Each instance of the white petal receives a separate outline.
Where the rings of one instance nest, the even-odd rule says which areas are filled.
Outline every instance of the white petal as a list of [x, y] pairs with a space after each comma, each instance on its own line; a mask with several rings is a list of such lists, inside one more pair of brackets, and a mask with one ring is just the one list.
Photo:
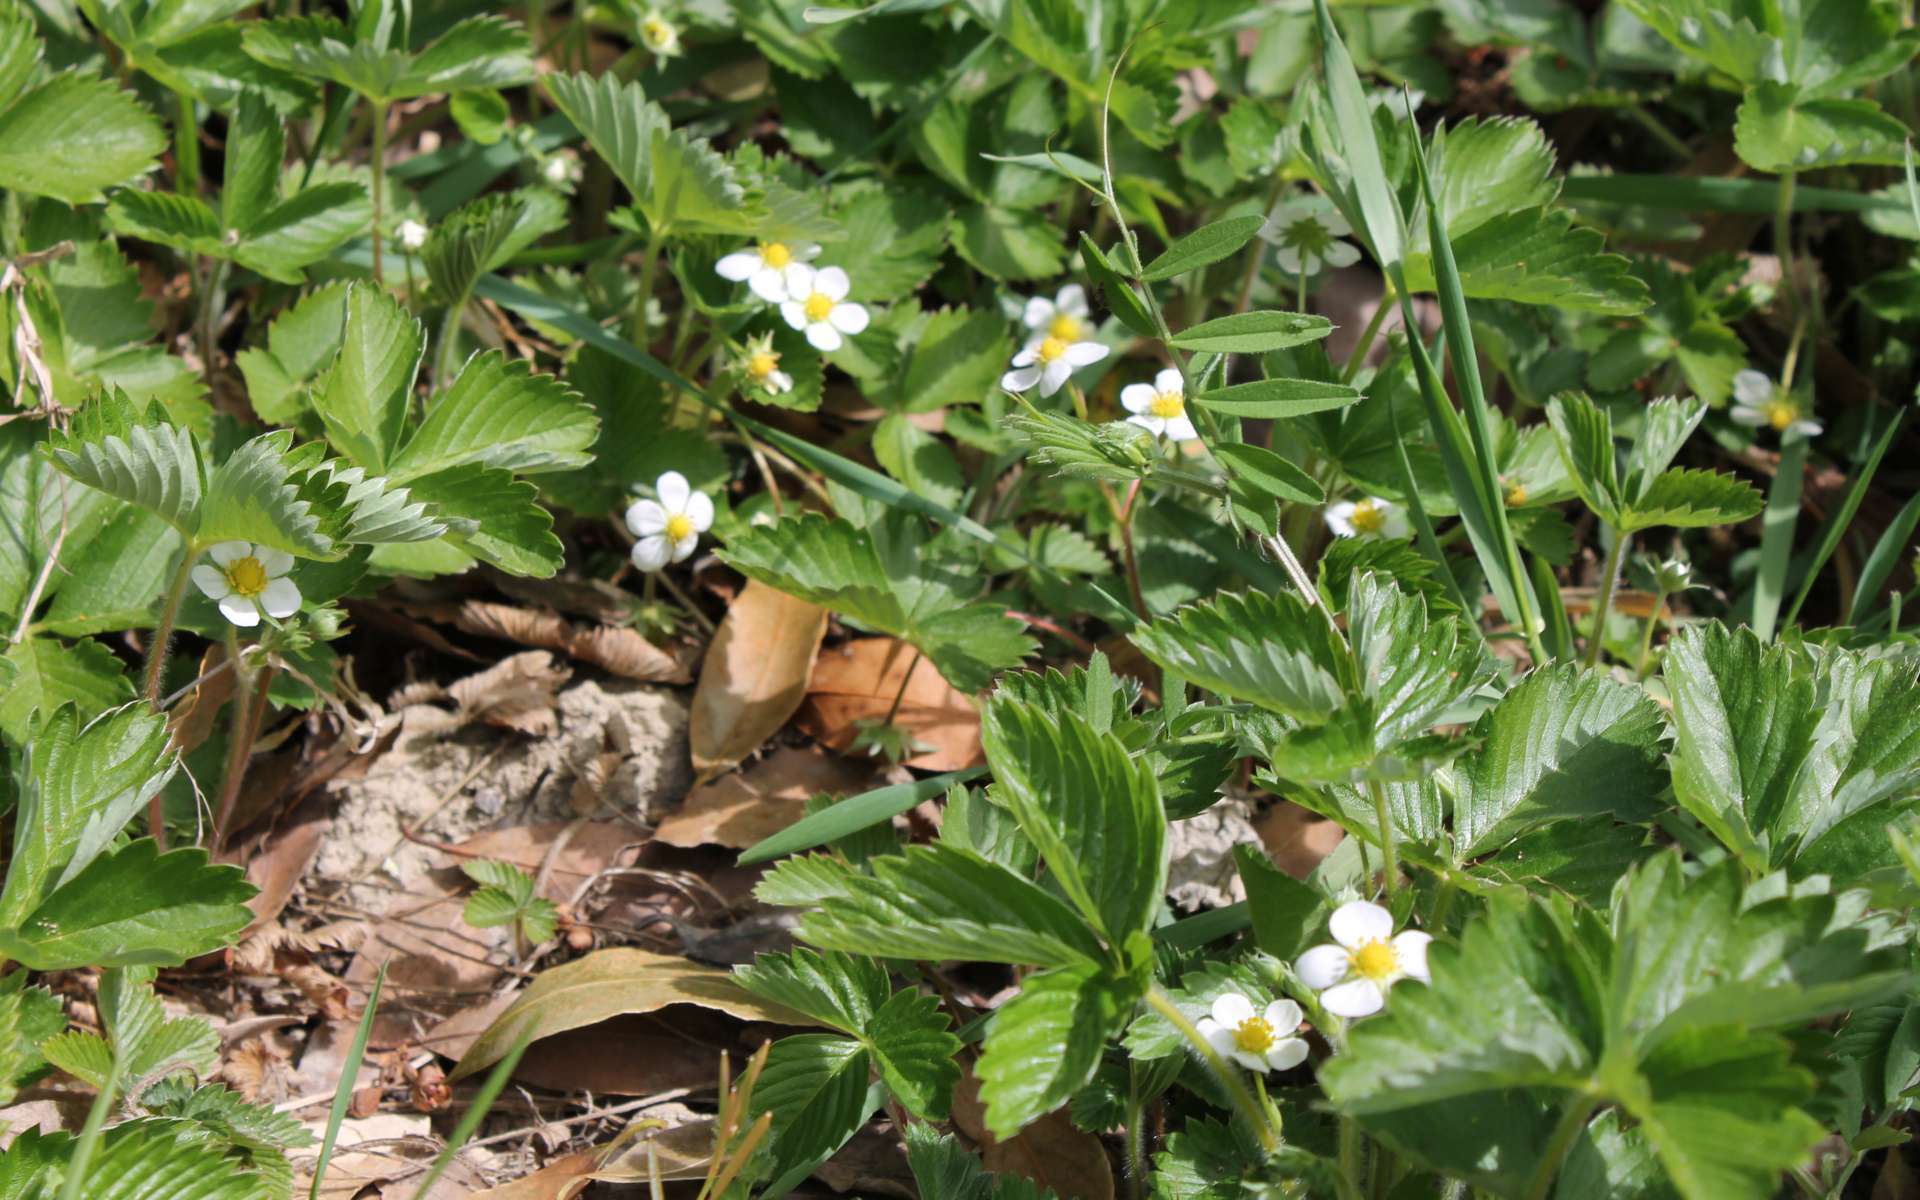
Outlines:
[[1014, 367], [1025, 367], [1038, 363], [1037, 343], [1022, 348], [1012, 359], [1010, 364]]
[[1020, 365], [1002, 375], [1001, 386], [1004, 390], [1012, 392], [1023, 392], [1033, 387], [1038, 383], [1042, 373], [1038, 365]]
[[1262, 1016], [1277, 1034], [1285, 1034], [1297, 1029], [1303, 1020], [1304, 1013], [1300, 1005], [1290, 999], [1280, 999], [1269, 1003]]
[[794, 259], [803, 263], [809, 262], [819, 256], [822, 251], [822, 245], [815, 243], [794, 243], [789, 245], [789, 251]]
[[1084, 288], [1079, 283], [1069, 283], [1061, 288], [1056, 295], [1055, 306], [1058, 311], [1069, 316], [1085, 317], [1091, 314]]
[[1169, 419], [1166, 423], [1165, 436], [1174, 441], [1181, 441], [1192, 440], [1198, 436], [1197, 431], [1193, 423], [1188, 417], [1183, 416]]
[[1756, 427], [1766, 425], [1771, 421], [1769, 415], [1763, 408], [1737, 404], [1729, 410], [1729, 415], [1733, 421], [1744, 425]]
[[1823, 431], [1823, 425], [1819, 422], [1803, 418], [1792, 422], [1789, 426], [1788, 433], [1810, 438], [1820, 435]]
[[298, 611], [301, 607], [302, 599], [296, 584], [285, 576], [270, 580], [258, 598], [258, 604], [270, 616], [276, 619], [283, 619]]
[[669, 516], [662, 505], [652, 499], [640, 499], [630, 506], [626, 514], [626, 523], [630, 532], [637, 537], [647, 537], [663, 532]]
[[790, 374], [776, 370], [769, 373], [764, 382], [767, 389], [775, 394], [783, 394], [791, 391], [793, 387], [793, 380]]
[[1183, 394], [1184, 383], [1179, 371], [1174, 368], [1165, 368], [1158, 372], [1154, 379], [1154, 387], [1156, 391], [1162, 393]]
[[842, 334], [827, 322], [812, 323], [806, 327], [806, 336], [809, 343], [821, 352], [831, 352], [839, 349], [843, 343]]
[[1346, 978], [1350, 969], [1350, 959], [1346, 950], [1336, 945], [1324, 944], [1311, 948], [1300, 955], [1294, 963], [1295, 973], [1308, 987], [1318, 991], [1334, 986]]
[[283, 576], [292, 570], [295, 561], [294, 556], [287, 552], [263, 546], [255, 546], [255, 556], [269, 577]]
[[785, 269], [785, 280], [788, 295], [803, 298], [811, 295], [815, 288], [815, 269], [804, 264], [790, 263]]
[[1056, 359], [1042, 367], [1040, 390], [1042, 397], [1052, 396], [1066, 383], [1071, 374], [1071, 366], [1063, 359]]
[[1340, 906], [1332, 915], [1329, 922], [1330, 933], [1336, 942], [1350, 949], [1354, 949], [1368, 942], [1388, 940], [1393, 934], [1393, 922], [1391, 914], [1385, 908], [1367, 901], [1351, 901]]
[[1150, 414], [1138, 414], [1127, 418], [1125, 423], [1145, 429], [1158, 438], [1166, 432], [1167, 424], [1166, 420]]
[[658, 477], [655, 486], [656, 493], [661, 504], [669, 514], [678, 514], [684, 512], [691, 492], [690, 484], [682, 474], [676, 471], [667, 471]]
[[672, 550], [672, 561], [677, 562], [683, 561], [692, 555], [697, 547], [698, 541], [698, 534], [690, 534], [673, 545]]
[[258, 625], [260, 621], [259, 611], [252, 599], [235, 595], [229, 595], [218, 600], [218, 606], [223, 615], [234, 625], [244, 628], [251, 628]]
[[1276, 261], [1283, 271], [1296, 276], [1302, 273], [1302, 260], [1298, 249], [1291, 245], [1282, 244], [1276, 248]]
[[1337, 239], [1349, 236], [1352, 232], [1351, 225], [1329, 202], [1324, 210], [1318, 213], [1318, 219], [1322, 226], [1330, 236]]
[[1037, 330], [1046, 328], [1055, 316], [1053, 303], [1042, 297], [1033, 297], [1026, 302], [1022, 315], [1022, 322], [1026, 327]]
[[208, 557], [221, 566], [227, 566], [238, 559], [250, 556], [253, 548], [250, 543], [243, 541], [226, 541], [211, 546], [208, 550]]
[[783, 318], [792, 329], [799, 330], [804, 330], [808, 323], [804, 307], [800, 302], [788, 300], [780, 303], [780, 311]]
[[704, 492], [695, 492], [688, 499], [682, 514], [692, 523], [695, 532], [705, 532], [710, 528], [714, 517], [715, 509], [713, 499]]
[[1387, 511], [1384, 515], [1381, 533], [1384, 538], [1400, 538], [1408, 536], [1410, 532], [1410, 524], [1404, 513], [1396, 509]]
[[1354, 501], [1340, 501], [1328, 506], [1324, 514], [1325, 523], [1339, 537], [1353, 537], [1356, 531], [1351, 518], [1357, 506]]
[[867, 310], [863, 305], [848, 303], [838, 303], [829, 312], [829, 322], [839, 331], [850, 336], [861, 333], [868, 327], [870, 318]]
[[1320, 998], [1323, 1007], [1331, 1014], [1350, 1019], [1368, 1016], [1378, 1012], [1384, 1007], [1384, 995], [1378, 986], [1369, 979], [1356, 979], [1338, 985], [1323, 992]]
[[217, 567], [206, 564], [199, 564], [192, 568], [191, 577], [196, 586], [210, 599], [219, 600], [230, 594], [231, 589], [224, 572]]
[[632, 549], [631, 558], [635, 566], [643, 572], [653, 572], [662, 569], [669, 560], [672, 548], [665, 536], [661, 534], [640, 538]]
[[1760, 371], [1749, 368], [1736, 372], [1732, 382], [1734, 398], [1738, 404], [1754, 407], [1764, 406], [1774, 393], [1774, 383], [1772, 379]]
[[1287, 1038], [1280, 1041], [1267, 1052], [1266, 1061], [1269, 1069], [1275, 1071], [1289, 1070], [1299, 1065], [1307, 1058], [1309, 1050], [1308, 1044], [1305, 1040], [1297, 1038]]
[[1123, 408], [1132, 413], [1139, 414], [1149, 412], [1156, 393], [1155, 386], [1143, 383], [1135, 383], [1123, 387], [1119, 393], [1119, 400]]
[[784, 274], [781, 270], [770, 267], [761, 267], [748, 280], [750, 290], [757, 296], [770, 303], [778, 304], [788, 300], [788, 295]]
[[1073, 368], [1084, 367], [1100, 361], [1108, 356], [1109, 350], [1105, 345], [1093, 342], [1077, 342], [1069, 345], [1062, 357]]
[[1212, 1004], [1210, 1014], [1214, 1020], [1232, 1029], [1237, 1029], [1244, 1023], [1255, 1016], [1255, 1009], [1251, 1001], [1246, 997], [1237, 993], [1222, 993]]
[[850, 290], [850, 278], [845, 270], [837, 266], [829, 266], [816, 272], [813, 286], [816, 291], [826, 295], [835, 301], [843, 300]]
[[1416, 930], [1407, 930], [1393, 938], [1391, 943], [1399, 970], [1404, 975], [1424, 982], [1429, 980], [1427, 960], [1428, 948], [1432, 940], [1431, 934]]
[[724, 278], [734, 282], [746, 281], [763, 267], [763, 262], [757, 251], [745, 250], [723, 256], [716, 264], [716, 272]]
[[1345, 241], [1335, 240], [1324, 249], [1324, 260], [1329, 267], [1342, 268], [1353, 266], [1361, 258], [1360, 251], [1353, 244]]
[[1228, 1057], [1237, 1064], [1244, 1068], [1257, 1074], [1264, 1074], [1269, 1070], [1264, 1055], [1258, 1055], [1239, 1049], [1236, 1042], [1235, 1048], [1229, 1053]]

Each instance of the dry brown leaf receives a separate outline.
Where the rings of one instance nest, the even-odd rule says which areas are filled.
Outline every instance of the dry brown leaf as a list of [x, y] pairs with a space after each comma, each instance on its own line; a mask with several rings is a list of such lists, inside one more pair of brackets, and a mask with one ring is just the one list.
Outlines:
[[453, 618], [454, 625], [465, 632], [517, 642], [530, 646], [565, 651], [572, 640], [573, 631], [569, 622], [555, 613], [478, 600], [469, 600], [460, 605]]
[[758, 999], [734, 983], [729, 972], [674, 956], [625, 947], [599, 951], [542, 973], [467, 1051], [450, 1077], [456, 1080], [492, 1065], [523, 1037], [536, 1040], [598, 1023], [623, 1014], [656, 1012], [671, 1005], [687, 1004], [715, 1010], [743, 1019], [798, 1026], [815, 1024], [801, 1014]]
[[1254, 827], [1270, 858], [1291, 876], [1304, 880], [1337, 845], [1345, 834], [1338, 824], [1291, 802], [1282, 801], [1255, 818]]
[[859, 721], [885, 719], [906, 681], [906, 690], [893, 722], [933, 749], [907, 761], [907, 765], [933, 771], [961, 770], [984, 761], [978, 712], [969, 696], [952, 687], [924, 657], [919, 657], [909, 644], [890, 638], [861, 638], [820, 652], [797, 720], [802, 729], [836, 751], [846, 751], [857, 737]]
[[745, 770], [693, 789], [679, 810], [661, 821], [654, 831], [655, 840], [682, 847], [717, 845], [741, 850], [787, 827], [804, 815], [807, 800], [816, 793], [842, 795], [862, 791], [871, 779], [870, 765], [825, 754], [816, 749], [782, 748]]
[[554, 665], [552, 655], [544, 651], [531, 651], [511, 656], [488, 669], [451, 684], [445, 694], [456, 702], [463, 721], [482, 721], [537, 736], [553, 734], [558, 724], [555, 709], [557, 689], [570, 677], [570, 671]]
[[595, 1152], [587, 1151], [568, 1155], [553, 1161], [534, 1173], [473, 1195], [469, 1200], [572, 1200], [586, 1188], [597, 1159]]
[[636, 630], [624, 627], [600, 626], [576, 632], [567, 648], [573, 656], [622, 677], [642, 682], [681, 684], [689, 682], [691, 677], [685, 665], [650, 642]]
[[1099, 1138], [1074, 1126], [1064, 1107], [1025, 1126], [1014, 1138], [999, 1142], [985, 1128], [984, 1109], [978, 1097], [978, 1082], [969, 1072], [962, 1077], [954, 1091], [952, 1109], [953, 1122], [980, 1146], [983, 1164], [991, 1171], [1017, 1174], [1072, 1200], [1113, 1200], [1116, 1186], [1110, 1160]]
[[234, 691], [233, 671], [223, 670], [216, 675], [209, 675], [225, 661], [225, 648], [216, 642], [208, 647], [200, 663], [199, 676], [210, 676], [198, 685], [190, 695], [176, 706], [169, 715], [170, 734], [173, 746], [182, 754], [188, 754], [202, 745], [210, 735], [222, 708]]
[[750, 579], [727, 613], [706, 652], [691, 707], [689, 733], [692, 762], [703, 781], [742, 762], [785, 724], [803, 702], [827, 624], [827, 610]]
[[296, 814], [291, 823], [273, 833], [267, 845], [246, 857], [247, 880], [260, 890], [248, 903], [255, 915], [253, 929], [278, 917], [290, 899], [295, 888], [313, 860], [330, 823], [326, 805], [309, 804]]

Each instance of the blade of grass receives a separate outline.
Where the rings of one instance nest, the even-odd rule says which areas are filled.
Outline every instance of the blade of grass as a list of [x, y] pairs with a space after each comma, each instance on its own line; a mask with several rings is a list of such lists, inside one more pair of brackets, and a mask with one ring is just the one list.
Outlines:
[[1848, 491], [1838, 509], [1829, 517], [1814, 556], [1806, 566], [1800, 585], [1782, 620], [1787, 625], [1794, 624], [1816, 580], [1849, 528], [1893, 440], [1904, 424], [1905, 411], [1895, 414], [1855, 474]]
[[[1669, 210], [1773, 214], [1778, 206], [1779, 185], [1772, 179], [1695, 178], [1663, 175], [1614, 174], [1597, 176], [1570, 176], [1564, 180], [1560, 198], [1577, 204], [1582, 201]], [[1793, 212], [1826, 211], [1864, 212], [1900, 210], [1905, 202], [1897, 197], [1872, 195], [1827, 188], [1813, 188], [1796, 185], [1792, 199]]]
[[1847, 618], [1848, 625], [1859, 625], [1867, 618], [1880, 591], [1907, 553], [1916, 527], [1920, 525], [1920, 494], [1915, 494], [1904, 506], [1883, 532], [1862, 568]]
[[432, 1188], [488, 1113], [506, 1084], [532, 1039], [530, 1029], [508, 1052], [489, 1074], [455, 1129], [447, 1144], [436, 1158], [425, 1178], [415, 1192], [412, 1200], [425, 1200]]
[[358, 1068], [363, 1060], [375, 1018], [387, 970], [387, 963], [382, 963], [370, 989], [363, 1016], [344, 1062], [316, 1163], [308, 1200], [318, 1200], [328, 1164], [352, 1099]]
[[927, 800], [944, 794], [951, 785], [968, 782], [985, 774], [985, 768], [971, 768], [905, 784], [890, 785], [854, 796], [804, 818], [741, 852], [738, 863], [749, 865], [821, 846], [891, 819]]
[[1753, 588], [1750, 621], [1751, 628], [1764, 641], [1770, 641], [1776, 629], [1789, 566], [1800, 505], [1808, 443], [1804, 437], [1797, 437], [1783, 445], [1776, 475], [1769, 489], [1763, 520], [1760, 568]]
[[1566, 661], [1572, 657], [1574, 650], [1574, 639], [1570, 621], [1563, 603], [1557, 578], [1553, 574], [1552, 565], [1536, 556], [1530, 563], [1534, 584], [1543, 609], [1543, 641], [1555, 661]]

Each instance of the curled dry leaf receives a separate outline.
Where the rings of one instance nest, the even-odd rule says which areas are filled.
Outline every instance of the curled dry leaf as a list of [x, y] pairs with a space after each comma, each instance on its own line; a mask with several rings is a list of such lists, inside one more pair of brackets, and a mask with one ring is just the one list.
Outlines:
[[754, 997], [734, 983], [728, 971], [635, 948], [615, 948], [597, 952], [544, 973], [483, 1033], [460, 1061], [450, 1078], [457, 1080], [491, 1066], [525, 1035], [534, 1040], [595, 1024], [622, 1014], [655, 1012], [670, 1005], [689, 1004], [746, 1019], [800, 1027], [815, 1024], [800, 1014]]
[[172, 743], [181, 754], [188, 754], [202, 746], [211, 734], [223, 706], [232, 695], [234, 684], [233, 672], [226, 670], [211, 674], [225, 662], [225, 648], [216, 642], [208, 647], [201, 660], [199, 674], [204, 680], [168, 714]]
[[556, 1159], [534, 1173], [473, 1195], [469, 1200], [573, 1200], [587, 1187], [598, 1156], [593, 1151], [584, 1151]]
[[796, 718], [801, 728], [834, 750], [847, 751], [859, 733], [858, 722], [885, 720], [904, 681], [907, 687], [893, 722], [933, 749], [906, 761], [909, 766], [934, 771], [960, 770], [984, 762], [978, 714], [971, 697], [949, 685], [933, 666], [906, 643], [890, 638], [861, 638], [821, 651], [808, 686], [808, 695]]
[[492, 667], [444, 687], [431, 683], [416, 683], [398, 691], [391, 702], [395, 708], [442, 699], [452, 699], [462, 722], [479, 721], [538, 736], [552, 734], [557, 726], [555, 709], [557, 689], [570, 677], [570, 670], [554, 666], [552, 655], [544, 651], [531, 651], [511, 656]]
[[525, 608], [473, 599], [462, 604], [452, 614], [452, 622], [463, 631], [562, 652], [625, 678], [643, 682], [687, 683], [691, 677], [685, 665], [632, 628], [612, 625], [577, 626], [550, 610]]
[[706, 652], [691, 708], [689, 732], [692, 761], [703, 782], [743, 761], [786, 723], [804, 700], [827, 625], [827, 610], [751, 579], [730, 607]]

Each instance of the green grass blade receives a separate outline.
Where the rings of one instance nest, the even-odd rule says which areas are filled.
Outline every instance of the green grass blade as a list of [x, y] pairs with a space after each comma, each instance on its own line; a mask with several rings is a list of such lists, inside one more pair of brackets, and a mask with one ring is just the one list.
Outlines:
[[[1572, 176], [1565, 179], [1560, 198], [1571, 203], [1589, 202], [1665, 210], [1726, 212], [1771, 215], [1777, 210], [1779, 186], [1775, 179], [1694, 178], [1664, 175], [1615, 174], [1590, 176]], [[1906, 207], [1898, 198], [1796, 184], [1792, 200], [1793, 211], [1837, 211], [1852, 212], [1895, 211]]]
[[1342, 142], [1342, 150], [1351, 173], [1356, 202], [1366, 223], [1364, 233], [1378, 261], [1397, 278], [1404, 252], [1405, 239], [1402, 214], [1387, 179], [1372, 119], [1372, 111], [1352, 60], [1332, 20], [1327, 0], [1314, 0], [1321, 39], [1321, 60], [1329, 101]]
[[447, 1144], [436, 1158], [426, 1176], [414, 1194], [413, 1200], [425, 1200], [432, 1188], [488, 1113], [507, 1083], [531, 1041], [533, 1032], [530, 1028], [491, 1071], [455, 1129]]
[[1192, 950], [1251, 927], [1250, 909], [1247, 902], [1243, 901], [1180, 919], [1154, 929], [1152, 935], [1155, 941], [1170, 948]]
[[1920, 526], [1920, 494], [1915, 494], [1904, 506], [1883, 532], [1862, 568], [1847, 618], [1847, 624], [1858, 625], [1867, 618], [1879, 593], [1907, 553], [1916, 528]]
[[1543, 611], [1543, 625], [1542, 638], [1548, 652], [1555, 661], [1569, 661], [1574, 653], [1574, 638], [1571, 626], [1551, 564], [1536, 556], [1530, 563], [1533, 580]]
[[1806, 566], [1799, 588], [1783, 619], [1786, 625], [1794, 624], [1816, 580], [1849, 528], [1893, 440], [1904, 424], [1905, 414], [1902, 410], [1890, 420], [1886, 429], [1872, 447], [1865, 461], [1856, 472], [1841, 505], [1828, 519], [1820, 542], [1812, 559]]
[[1782, 447], [1777, 473], [1769, 489], [1763, 520], [1760, 568], [1753, 589], [1750, 619], [1751, 628], [1762, 640], [1771, 640], [1775, 632], [1789, 568], [1800, 505], [1808, 443], [1804, 438], [1794, 438]]
[[343, 1066], [314, 1170], [308, 1200], [318, 1200], [328, 1164], [352, 1099], [358, 1069], [363, 1060], [375, 1018], [387, 970], [387, 963], [382, 963], [370, 988], [362, 1018]]
[[854, 796], [808, 816], [741, 852], [739, 864], [749, 865], [818, 847], [881, 823], [947, 791], [950, 786], [968, 782], [986, 773], [982, 767], [947, 773], [911, 783], [891, 785]]

